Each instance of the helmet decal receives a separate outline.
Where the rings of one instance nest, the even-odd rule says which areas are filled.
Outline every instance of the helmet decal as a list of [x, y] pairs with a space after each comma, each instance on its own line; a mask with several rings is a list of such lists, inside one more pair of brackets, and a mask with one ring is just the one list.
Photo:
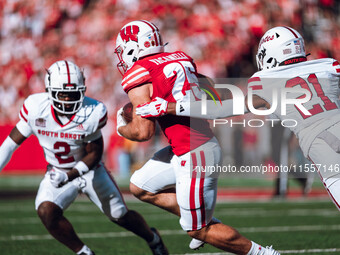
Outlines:
[[145, 47], [148, 48], [150, 47], [150, 42], [148, 41], [147, 40], [144, 44]]
[[[155, 38], [151, 38], [151, 37], [148, 39], [154, 39], [155, 41], [152, 40], [151, 42], [152, 46], [158, 46], [162, 44], [162, 41], [160, 36], [159, 35], [159, 30], [153, 23], [143, 20], [139, 20], [142, 22], [148, 25], [152, 30], [154, 36], [153, 37]], [[158, 39], [158, 35], [159, 37], [159, 42]], [[157, 36], [156, 34], [157, 31]]]
[[286, 26], [283, 27], [287, 29], [297, 38], [298, 38], [297, 34], [290, 28]]
[[266, 50], [264, 47], [258, 54], [258, 58], [259, 60], [262, 64], [263, 66], [263, 60], [266, 55]]
[[138, 38], [139, 28], [137, 25], [131, 25], [133, 26], [128, 26], [120, 30], [120, 35], [121, 37], [124, 42], [133, 41], [138, 42]]

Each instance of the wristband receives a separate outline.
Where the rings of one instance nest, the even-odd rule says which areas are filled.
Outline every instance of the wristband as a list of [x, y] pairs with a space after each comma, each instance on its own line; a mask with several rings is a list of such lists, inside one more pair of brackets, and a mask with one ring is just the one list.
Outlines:
[[190, 102], [177, 102], [176, 105], [176, 115], [181, 116], [190, 116], [190, 103], [192, 102], [188, 101]]
[[80, 161], [72, 168], [75, 168], [78, 172], [80, 176], [81, 176], [87, 172], [89, 171], [89, 167], [82, 161]]

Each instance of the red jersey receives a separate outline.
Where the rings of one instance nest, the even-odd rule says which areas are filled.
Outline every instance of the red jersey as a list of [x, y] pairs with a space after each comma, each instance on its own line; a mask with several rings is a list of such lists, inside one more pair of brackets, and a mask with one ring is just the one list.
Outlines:
[[[197, 71], [192, 58], [180, 51], [170, 53], [161, 53], [149, 56], [136, 61], [134, 65], [125, 73], [122, 82], [123, 89], [127, 93], [132, 89], [147, 83], [152, 83], [153, 87], [153, 92], [152, 99], [156, 97], [160, 97], [170, 102], [185, 101], [191, 101], [200, 100], [202, 93], [198, 86]], [[194, 149], [208, 141], [214, 136], [209, 124], [206, 120], [172, 115], [166, 115], [157, 119], [172, 148], [174, 153], [179, 156], [184, 154]]]

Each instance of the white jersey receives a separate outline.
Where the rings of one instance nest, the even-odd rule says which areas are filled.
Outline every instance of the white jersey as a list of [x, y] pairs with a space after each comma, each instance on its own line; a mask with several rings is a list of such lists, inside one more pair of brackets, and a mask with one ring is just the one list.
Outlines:
[[47, 93], [40, 93], [29, 96], [25, 101], [19, 115], [21, 120], [17, 125], [18, 130], [27, 137], [33, 133], [38, 139], [40, 144], [43, 148], [46, 160], [50, 164], [59, 168], [71, 168], [86, 155], [85, 147], [87, 143], [96, 140], [101, 137], [101, 133], [100, 129], [105, 126], [107, 119], [107, 110], [103, 103], [89, 97], [85, 97], [81, 109], [66, 122], [62, 123], [61, 118], [57, 116], [52, 106]]
[[[280, 100], [274, 113], [279, 119], [283, 120], [294, 119], [297, 123], [296, 127], [289, 128], [297, 135], [301, 147], [305, 156], [308, 156], [309, 149], [314, 139], [319, 133], [340, 121], [340, 107], [339, 96], [340, 74], [340, 65], [336, 60], [329, 58], [307, 61], [291, 65], [283, 66], [271, 69], [259, 71], [252, 76], [248, 82], [248, 88], [252, 89], [253, 94], [257, 95], [265, 100], [272, 106], [273, 104], [273, 90], [277, 90], [280, 99], [280, 91], [284, 88], [304, 88], [311, 92], [312, 96], [310, 100], [302, 105], [312, 114], [310, 115], [305, 115], [297, 108], [293, 104], [288, 104], [286, 115], [282, 115]], [[288, 93], [287, 98], [291, 99], [297, 97], [297, 93], [293, 94]]]

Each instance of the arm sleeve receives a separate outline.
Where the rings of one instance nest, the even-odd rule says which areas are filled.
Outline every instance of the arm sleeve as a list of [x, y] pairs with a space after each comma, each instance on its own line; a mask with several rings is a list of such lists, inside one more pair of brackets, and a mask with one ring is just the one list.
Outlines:
[[[177, 102], [176, 107], [176, 115], [183, 116], [187, 116], [206, 119], [226, 118], [229, 117], [242, 114], [249, 112], [243, 102], [243, 111], [239, 109], [236, 111], [234, 111], [234, 107], [236, 107], [236, 102], [232, 99], [222, 101], [222, 106], [220, 102], [214, 103], [216, 102], [207, 99], [205, 108], [203, 101], [185, 102]], [[203, 110], [206, 109], [206, 112]]]
[[2, 144], [0, 148], [0, 171], [6, 166], [10, 159], [13, 153], [19, 146], [18, 144], [17, 144], [8, 136]]
[[33, 131], [32, 130], [28, 123], [22, 119], [17, 123], [17, 125], [16, 126], [19, 131], [23, 136], [28, 137], [32, 134]]

